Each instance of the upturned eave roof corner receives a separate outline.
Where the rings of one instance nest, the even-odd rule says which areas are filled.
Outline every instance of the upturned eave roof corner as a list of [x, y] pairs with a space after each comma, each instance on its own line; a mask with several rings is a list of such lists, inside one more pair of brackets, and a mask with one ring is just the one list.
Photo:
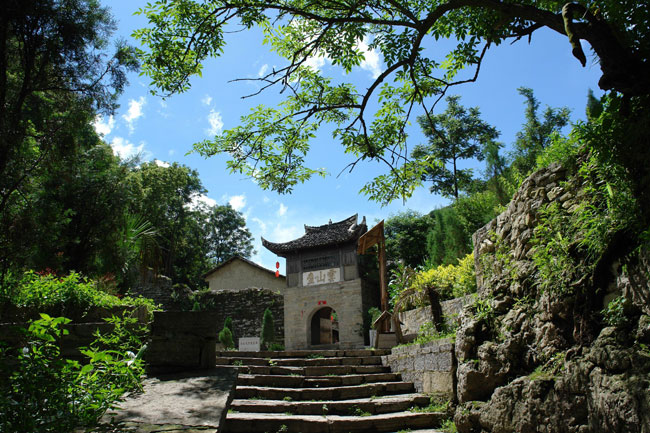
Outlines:
[[366, 219], [364, 217], [361, 223], [358, 223], [358, 213], [338, 222], [332, 222], [319, 226], [311, 226], [305, 225], [305, 234], [301, 237], [294, 240], [282, 243], [276, 243], [268, 241], [262, 237], [262, 243], [265, 248], [278, 255], [283, 257], [291, 253], [303, 250], [346, 244], [347, 243], [356, 242], [361, 235], [367, 231]]

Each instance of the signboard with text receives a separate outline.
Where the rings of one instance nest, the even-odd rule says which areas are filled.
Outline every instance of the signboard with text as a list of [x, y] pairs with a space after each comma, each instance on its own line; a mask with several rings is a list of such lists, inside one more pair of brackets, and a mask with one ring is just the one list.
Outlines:
[[239, 351], [243, 351], [260, 352], [260, 337], [245, 337], [243, 338], [239, 338]]
[[323, 284], [333, 283], [341, 281], [341, 275], [340, 268], [331, 268], [329, 269], [319, 270], [315, 271], [303, 272], [302, 276], [302, 280], [303, 286], [311, 286]]

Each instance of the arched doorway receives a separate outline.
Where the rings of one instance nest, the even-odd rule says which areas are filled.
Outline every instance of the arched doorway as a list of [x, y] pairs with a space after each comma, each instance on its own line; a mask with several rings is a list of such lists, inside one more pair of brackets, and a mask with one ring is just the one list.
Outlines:
[[339, 342], [339, 330], [337, 314], [331, 307], [323, 307], [314, 313], [311, 320], [311, 345], [335, 344]]

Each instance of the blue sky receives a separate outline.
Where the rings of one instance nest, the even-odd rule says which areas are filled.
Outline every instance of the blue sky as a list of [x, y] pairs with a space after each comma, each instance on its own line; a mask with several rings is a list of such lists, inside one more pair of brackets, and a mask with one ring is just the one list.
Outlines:
[[[254, 98], [241, 99], [257, 89], [252, 82], [228, 83], [232, 79], [256, 77], [282, 61], [262, 44], [262, 34], [256, 31], [245, 31], [231, 35], [223, 57], [206, 62], [202, 78], [195, 77], [188, 92], [164, 100], [149, 93], [149, 78], [134, 73], [129, 77], [130, 85], [120, 99], [120, 107], [113, 117], [97, 119], [96, 128], [119, 155], [125, 158], [139, 152], [144, 160], [157, 160], [161, 164], [177, 162], [197, 170], [208, 193], [201, 199], [213, 204], [229, 204], [243, 213], [254, 238], [256, 253], [252, 260], [273, 270], [277, 257], [262, 247], [260, 237], [276, 242], [291, 240], [304, 234], [303, 224], [319, 225], [343, 219], [356, 213], [367, 218], [369, 225], [409, 208], [424, 213], [448, 203], [445, 199], [429, 193], [427, 186], [419, 189], [406, 203], [396, 202], [384, 207], [369, 200], [358, 192], [367, 181], [382, 171], [382, 167], [371, 163], [356, 167], [352, 173], [338, 174], [351, 160], [325, 130], [314, 139], [307, 162], [312, 167], [325, 167], [329, 174], [325, 179], [318, 177], [296, 187], [291, 195], [279, 195], [271, 191], [262, 191], [251, 179], [227, 173], [225, 155], [206, 159], [190, 153], [193, 143], [210, 137], [222, 130], [236, 126], [240, 117], [259, 104], [271, 105], [280, 98], [275, 89]], [[573, 121], [583, 119], [587, 92], [590, 87], [598, 95], [599, 66], [592, 58], [584, 69], [572, 55], [567, 39], [550, 31], [541, 30], [535, 33], [530, 44], [525, 40], [492, 48], [487, 54], [477, 82], [458, 87], [452, 93], [461, 95], [463, 106], [480, 106], [483, 119], [501, 131], [500, 141], [510, 146], [524, 121], [524, 100], [516, 91], [521, 85], [533, 89], [542, 106], [570, 107]], [[354, 83], [358, 89], [366, 89], [384, 66], [380, 56], [369, 51], [365, 63], [347, 76], [323, 58], [313, 64], [325, 73]], [[137, 9], [146, 5], [146, 1], [104, 0], [118, 22], [116, 36], [138, 45], [130, 36], [133, 30], [146, 26], [145, 18], [132, 15]], [[425, 140], [414, 123], [409, 132], [409, 148]], [[284, 273], [284, 260], [279, 261]]]

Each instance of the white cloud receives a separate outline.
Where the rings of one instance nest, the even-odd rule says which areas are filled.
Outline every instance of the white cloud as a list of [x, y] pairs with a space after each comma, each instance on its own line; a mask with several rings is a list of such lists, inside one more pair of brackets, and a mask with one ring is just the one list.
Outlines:
[[234, 196], [230, 197], [229, 203], [233, 209], [239, 211], [245, 207], [246, 205], [246, 199], [245, 195], [236, 195], [238, 196]]
[[142, 109], [146, 103], [146, 98], [143, 96], [136, 100], [133, 99], [129, 100], [129, 107], [126, 115], [121, 116], [126, 122], [131, 134], [134, 130], [135, 126], [135, 122], [138, 118], [142, 117], [143, 113]]
[[270, 238], [273, 242], [286, 242], [298, 238], [304, 234], [304, 226], [300, 225], [296, 225], [292, 226], [290, 225], [278, 224], [274, 229]]
[[311, 68], [316, 70], [320, 70], [325, 64], [326, 62], [326, 58], [321, 56], [317, 56], [319, 57], [308, 57], [303, 64], [303, 65]]
[[265, 203], [269, 203], [270, 201], [270, 199], [266, 196], [263, 197], [263, 202]]
[[110, 144], [112, 148], [114, 153], [120, 157], [121, 159], [125, 159], [144, 153], [144, 143], [142, 142], [137, 146], [125, 139], [121, 137], [114, 137]]
[[154, 162], [157, 166], [165, 168], [169, 168], [170, 166], [171, 165], [167, 162], [156, 159], [155, 158]]
[[219, 112], [212, 109], [208, 115], [207, 119], [210, 125], [210, 129], [206, 129], [206, 133], [210, 135], [215, 135], [220, 134], [224, 126], [222, 118]]
[[265, 76], [268, 70], [268, 64], [263, 64], [259, 70], [258, 73], [258, 77], [262, 77]]
[[254, 217], [250, 219], [259, 225], [262, 233], [263, 234], [266, 232], [267, 228], [267, 224], [262, 220], [256, 217]]
[[170, 149], [168, 152], [168, 153], [169, 156], [173, 156], [175, 154], [175, 150], [174, 149]]
[[202, 104], [207, 105], [205, 106], [210, 106], [211, 103], [213, 98], [208, 94], [206, 94], [201, 100]]
[[287, 211], [287, 206], [286, 206], [282, 203], [280, 203], [280, 206], [276, 214], [280, 217], [285, 215]]
[[360, 65], [361, 68], [370, 72], [373, 78], [377, 78], [383, 71], [380, 60], [379, 53], [376, 49], [370, 49], [368, 45], [368, 39], [365, 38], [357, 44], [357, 48], [361, 51], [365, 53], [364, 59]]
[[114, 126], [115, 122], [114, 117], [110, 115], [107, 122], [104, 122], [104, 117], [97, 115], [93, 123], [93, 126], [97, 134], [104, 136], [110, 134]]
[[170, 117], [170, 115], [167, 110], [168, 104], [163, 100], [159, 100], [160, 108], [157, 112], [161, 117], [166, 118]]
[[206, 205], [211, 207], [217, 205], [217, 201], [211, 198], [204, 194], [195, 194], [191, 196], [191, 202], [187, 206], [189, 209], [194, 210], [202, 205]]

